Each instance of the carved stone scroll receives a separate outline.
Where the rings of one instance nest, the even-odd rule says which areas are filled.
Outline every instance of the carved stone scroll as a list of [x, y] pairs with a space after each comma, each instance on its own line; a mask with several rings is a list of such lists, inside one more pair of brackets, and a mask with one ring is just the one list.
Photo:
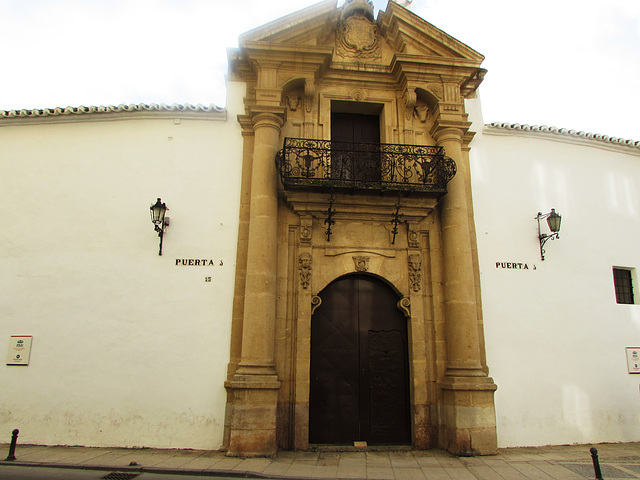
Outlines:
[[415, 89], [409, 87], [405, 92], [404, 98], [405, 102], [406, 112], [406, 120], [410, 120], [414, 113], [417, 103], [417, 95]]
[[410, 307], [411, 304], [410, 299], [405, 297], [405, 298], [400, 299], [397, 303], [397, 308], [401, 311], [402, 311], [406, 318], [410, 318], [411, 314]]
[[322, 301], [321, 297], [317, 296], [313, 296], [311, 300], [311, 312], [312, 316], [313, 314], [317, 308], [321, 305]]
[[305, 108], [307, 113], [310, 113], [312, 111], [314, 102], [315, 94], [315, 86], [314, 81], [306, 78], [304, 88], [304, 94]]

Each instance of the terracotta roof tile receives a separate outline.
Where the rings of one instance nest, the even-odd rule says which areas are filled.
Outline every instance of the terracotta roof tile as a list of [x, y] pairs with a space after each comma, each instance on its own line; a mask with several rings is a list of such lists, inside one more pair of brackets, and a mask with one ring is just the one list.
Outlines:
[[165, 113], [176, 112], [184, 113], [189, 112], [198, 113], [222, 113], [226, 109], [213, 105], [205, 106], [201, 104], [196, 105], [184, 104], [175, 104], [169, 105], [152, 103], [150, 104], [126, 104], [103, 106], [91, 106], [87, 107], [83, 106], [76, 107], [33, 109], [9, 110], [0, 110], [0, 120], [14, 118], [26, 118], [60, 116], [69, 116], [89, 114], [100, 114], [138, 112], [161, 112]]
[[516, 131], [533, 132], [540, 132], [555, 135], [562, 135], [571, 137], [597, 141], [615, 145], [627, 146], [640, 149], [640, 141], [629, 140], [605, 135], [589, 133], [582, 131], [570, 130], [565, 128], [561, 128], [544, 126], [533, 126], [525, 124], [514, 124], [495, 122], [486, 125], [486, 127]]

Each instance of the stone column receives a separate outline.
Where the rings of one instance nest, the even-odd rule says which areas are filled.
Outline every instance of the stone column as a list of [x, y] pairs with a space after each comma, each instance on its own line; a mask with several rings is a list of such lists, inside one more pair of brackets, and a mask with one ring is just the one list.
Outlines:
[[470, 187], [467, 183], [469, 165], [462, 151], [463, 136], [468, 126], [467, 122], [440, 122], [433, 133], [438, 145], [444, 147], [445, 153], [456, 162], [458, 172], [448, 186], [448, 192], [441, 201], [442, 240], [444, 274], [445, 334], [447, 345], [447, 360], [444, 380], [441, 385], [444, 397], [441, 446], [456, 455], [494, 454], [497, 450], [493, 394], [496, 386], [483, 370], [480, 344], [479, 325], [477, 312], [474, 267], [468, 207], [470, 200]]
[[277, 394], [280, 384], [277, 377], [274, 357], [275, 339], [277, 243], [277, 174], [275, 166], [275, 156], [280, 142], [280, 132], [284, 119], [284, 108], [253, 106], [250, 111], [255, 137], [251, 186], [251, 197], [241, 354], [240, 361], [232, 381], [225, 384], [233, 393], [233, 403], [231, 411], [229, 445], [227, 454], [233, 456], [273, 456], [276, 452], [276, 418]]

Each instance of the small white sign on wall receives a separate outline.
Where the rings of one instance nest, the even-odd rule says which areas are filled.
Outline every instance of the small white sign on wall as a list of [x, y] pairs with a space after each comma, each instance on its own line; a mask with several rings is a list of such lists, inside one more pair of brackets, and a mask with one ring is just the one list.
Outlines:
[[633, 373], [635, 374], [640, 373], [640, 347], [626, 347], [627, 360], [628, 368], [628, 373], [632, 374]]
[[16, 335], [10, 337], [9, 349], [8, 350], [7, 365], [29, 365], [30, 354], [31, 350], [32, 339], [32, 335]]

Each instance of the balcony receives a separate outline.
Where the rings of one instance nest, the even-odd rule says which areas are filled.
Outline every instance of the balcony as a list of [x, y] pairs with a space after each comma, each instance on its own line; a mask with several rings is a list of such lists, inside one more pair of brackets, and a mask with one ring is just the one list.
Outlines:
[[327, 191], [372, 192], [394, 192], [441, 196], [446, 193], [446, 186], [456, 173], [455, 161], [446, 156], [443, 147], [388, 144], [371, 144], [338, 142], [329, 140], [285, 138], [283, 148], [276, 154], [276, 166], [285, 189], [293, 189]]

